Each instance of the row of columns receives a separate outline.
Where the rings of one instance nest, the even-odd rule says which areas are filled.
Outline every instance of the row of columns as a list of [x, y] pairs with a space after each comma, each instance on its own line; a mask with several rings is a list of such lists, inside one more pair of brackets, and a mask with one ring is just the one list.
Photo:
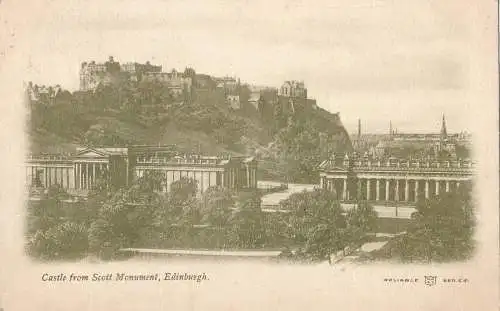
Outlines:
[[108, 169], [108, 163], [82, 162], [76, 162], [75, 165], [75, 172], [76, 170], [75, 179], [75, 183], [76, 189], [88, 190], [92, 188], [92, 187], [95, 182], [98, 175], [102, 174], [103, 171]]
[[228, 184], [224, 183], [224, 185], [230, 188], [236, 188], [234, 189], [243, 188], [257, 188], [257, 181], [256, 168], [247, 165], [244, 168], [238, 167], [229, 168], [227, 171], [229, 182]]
[[[356, 197], [360, 197], [367, 200], [386, 201], [416, 201], [421, 193], [426, 198], [430, 197], [431, 193], [438, 196], [442, 190], [445, 192], [455, 191], [460, 185], [460, 181], [456, 180], [426, 179], [427, 180], [417, 179], [384, 179], [364, 178], [358, 179], [354, 187], [349, 187], [350, 182], [347, 177], [339, 178], [328, 178], [322, 177], [320, 186], [325, 189], [337, 192], [339, 199], [346, 200], [354, 199]], [[431, 189], [431, 182], [435, 188]], [[371, 186], [375, 187], [374, 191]], [[423, 189], [419, 188], [423, 185]]]
[[[212, 171], [205, 171], [183, 170], [162, 170], [165, 178], [165, 182], [163, 191], [168, 192], [172, 183], [181, 179], [185, 177], [194, 179], [197, 183], [198, 191], [201, 192], [205, 191], [208, 187], [220, 185], [223, 179], [223, 175], [222, 172]], [[136, 173], [139, 177], [143, 176], [145, 171], [148, 171], [148, 169], [141, 169]]]
[[65, 188], [73, 188], [73, 183], [74, 179], [72, 166], [27, 166], [26, 169], [26, 178], [32, 186], [36, 186], [40, 187], [47, 188], [53, 185], [57, 184]]
[[[216, 186], [222, 186], [232, 188], [256, 188], [257, 184], [257, 180], [256, 169], [251, 167], [247, 167], [243, 170], [240, 168], [230, 168], [224, 171], [187, 170], [178, 169], [176, 170], [168, 169], [162, 170], [166, 181], [165, 188], [165, 192], [169, 189], [172, 182], [179, 180], [183, 177], [193, 178], [197, 182], [199, 190], [203, 192], [209, 187]], [[144, 167], [146, 168], [138, 168], [136, 173], [138, 177], [144, 176], [144, 173], [151, 169]]]
[[257, 186], [257, 181], [256, 168], [248, 165], [246, 167], [246, 187], [249, 188], [256, 188]]

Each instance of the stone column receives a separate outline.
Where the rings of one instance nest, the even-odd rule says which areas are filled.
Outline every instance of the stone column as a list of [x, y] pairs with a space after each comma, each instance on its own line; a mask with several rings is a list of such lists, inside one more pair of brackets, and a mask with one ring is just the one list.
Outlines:
[[429, 197], [429, 180], [425, 180], [425, 198], [428, 199]]
[[210, 186], [216, 186], [216, 172], [212, 172], [212, 170], [209, 174], [209, 180]]
[[96, 165], [94, 162], [92, 165], [92, 186], [95, 182], [96, 176]]
[[407, 178], [405, 181], [405, 194], [404, 201], [409, 201], [409, 181]]
[[395, 179], [396, 183], [395, 194], [395, 201], [399, 201], [399, 179]]
[[320, 189], [324, 189], [324, 181], [325, 177], [320, 177]]
[[450, 183], [447, 179], [446, 184], [446, 192], [450, 192]]
[[418, 199], [419, 183], [419, 182], [418, 178], [416, 181], [415, 179], [415, 203]]
[[247, 181], [247, 188], [250, 188], [251, 181], [250, 180], [250, 172], [248, 164], [246, 167]]
[[379, 201], [380, 199], [380, 180], [378, 179], [376, 179], [376, 201]]
[[85, 166], [84, 168], [84, 163], [80, 163], [81, 169], [80, 167], [81, 171], [81, 189], [85, 189], [85, 183], [84, 174]]
[[441, 181], [437, 180], [435, 182], [435, 192], [436, 196], [439, 195], [440, 182]]
[[89, 189], [90, 181], [90, 167], [89, 163], [86, 163], [86, 187], [87, 191]]
[[80, 163], [80, 173], [81, 173], [80, 175], [81, 181], [80, 183], [81, 189], [84, 189], [85, 185], [84, 187], [84, 173], [83, 175], [84, 168], [84, 164], [82, 163]]
[[386, 179], [385, 197], [385, 200], [388, 201], [389, 201], [390, 197], [389, 199], [390, 192], [389, 190], [390, 184], [390, 180], [388, 179]]
[[77, 182], [76, 187], [77, 189], [81, 189], [81, 168], [80, 163], [76, 163], [76, 180]]
[[81, 163], [79, 164], [80, 168], [80, 177], [79, 175], [80, 181], [79, 181], [80, 183], [80, 189], [84, 189], [84, 178], [83, 174], [84, 168], [83, 163]]
[[343, 192], [342, 196], [343, 200], [347, 200], [347, 178], [343, 178]]
[[63, 177], [65, 180], [66, 189], [69, 189], [70, 188], [69, 177], [69, 173], [68, 169], [64, 168], [66, 169], [63, 169]]
[[254, 183], [253, 187], [256, 188], [257, 186], [257, 170], [255, 167], [253, 170], [254, 182]]
[[366, 194], [367, 192], [366, 200], [370, 200], [370, 196], [371, 188], [370, 190], [371, 186], [370, 188], [371, 184], [370, 186], [371, 180], [369, 179], [366, 180], [367, 184], [367, 190]]
[[361, 198], [362, 190], [362, 184], [361, 179], [358, 179], [357, 184], [356, 194], [357, 198]]

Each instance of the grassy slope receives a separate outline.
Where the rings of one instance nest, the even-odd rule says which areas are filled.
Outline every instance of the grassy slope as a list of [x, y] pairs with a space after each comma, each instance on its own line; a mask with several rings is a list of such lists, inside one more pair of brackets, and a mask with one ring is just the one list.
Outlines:
[[[270, 114], [260, 115], [251, 104], [242, 103], [242, 110], [232, 110], [216, 92], [208, 93], [201, 93], [190, 103], [181, 103], [162, 98], [158, 100], [143, 96], [136, 90], [120, 90], [124, 95], [116, 96], [117, 90], [106, 90], [101, 93], [91, 94], [71, 94], [51, 104], [37, 102], [32, 104], [28, 130], [33, 153], [45, 152], [49, 153], [74, 152], [77, 146], [94, 145], [121, 146], [129, 144], [176, 144], [180, 150], [208, 154], [229, 153], [237, 155], [258, 155], [263, 161], [264, 174], [274, 178], [283, 172], [274, 159], [280, 151], [281, 146], [277, 144], [275, 135], [283, 125]], [[314, 130], [334, 138], [340, 148], [351, 145], [348, 136], [340, 121], [333, 115], [322, 109], [304, 109], [295, 116], [303, 120], [310, 120]], [[135, 100], [141, 103], [132, 109], [126, 108], [126, 103]]]

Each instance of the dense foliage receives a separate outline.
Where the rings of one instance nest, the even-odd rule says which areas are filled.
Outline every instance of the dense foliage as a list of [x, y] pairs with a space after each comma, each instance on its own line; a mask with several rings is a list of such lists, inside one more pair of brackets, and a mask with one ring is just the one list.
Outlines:
[[270, 249], [299, 248], [298, 257], [314, 260], [328, 260], [331, 254], [343, 249], [349, 245], [360, 243], [368, 231], [373, 230], [371, 206], [361, 204], [358, 208], [345, 216], [333, 193], [322, 190], [294, 194], [282, 204], [290, 213], [265, 213], [261, 211], [261, 192], [236, 193], [223, 187], [211, 187], [200, 196], [195, 180], [188, 178], [183, 178], [171, 184], [168, 192], [162, 191], [163, 178], [156, 174], [146, 174], [129, 187], [112, 191], [98, 182], [85, 201], [73, 201], [60, 187], [54, 186], [38, 201], [31, 201], [29, 205], [29, 219], [27, 231], [27, 250], [32, 257], [48, 260], [81, 258], [91, 254], [103, 259], [117, 258], [120, 254], [119, 249], [132, 247], [143, 248], [192, 248], [215, 249]]
[[98, 182], [86, 201], [74, 202], [59, 186], [53, 186], [37, 200], [28, 203], [27, 252], [34, 257], [45, 260], [80, 258], [92, 254], [104, 259], [115, 258], [120, 248], [131, 247], [162, 247], [247, 248], [262, 247], [265, 243], [262, 232], [263, 217], [260, 208], [260, 193], [248, 193], [238, 196], [227, 189], [217, 187], [209, 188], [202, 197], [198, 193], [196, 182], [188, 177], [171, 183], [169, 192], [160, 191], [163, 181], [155, 174], [147, 174], [129, 187], [112, 191]]
[[462, 185], [458, 192], [445, 193], [427, 200], [420, 201], [417, 207], [418, 211], [414, 216], [415, 222], [409, 229], [407, 233], [390, 241], [385, 247], [375, 254], [376, 257], [387, 258], [394, 258], [406, 262], [445, 262], [469, 259], [473, 254], [475, 244], [473, 238], [475, 223], [471, 186], [467, 185]]
[[344, 250], [348, 247], [353, 247], [360, 246], [365, 239], [366, 235], [376, 229], [376, 214], [372, 207], [365, 202], [361, 202], [345, 215], [339, 203], [336, 199], [335, 193], [321, 189], [310, 192], [305, 192], [294, 194], [282, 203], [283, 207], [290, 210], [291, 212], [287, 220], [287, 232], [290, 239], [300, 249], [296, 256], [309, 260], [330, 260], [331, 255]]

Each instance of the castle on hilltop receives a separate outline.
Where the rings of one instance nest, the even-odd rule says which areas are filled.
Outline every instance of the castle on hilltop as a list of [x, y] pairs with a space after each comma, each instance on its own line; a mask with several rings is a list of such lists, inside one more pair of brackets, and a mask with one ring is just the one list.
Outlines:
[[242, 84], [239, 78], [226, 76], [220, 77], [198, 74], [191, 68], [187, 68], [182, 72], [173, 69], [169, 72], [163, 71], [162, 65], [154, 65], [149, 62], [143, 64], [135, 62], [119, 63], [111, 55], [105, 63], [98, 63], [94, 61], [81, 63], [79, 75], [80, 81], [80, 92], [95, 91], [99, 85], [105, 86], [126, 81], [131, 82], [156, 82], [166, 86], [173, 98], [180, 98], [184, 95], [191, 95], [194, 88], [198, 94], [213, 92], [223, 97], [228, 107], [234, 110], [240, 109], [246, 104], [253, 106], [258, 112], [265, 113], [264, 105], [274, 108], [279, 108], [282, 113], [294, 113], [301, 107], [317, 108], [316, 100], [308, 98], [307, 89], [303, 81], [292, 80], [286, 81], [278, 88], [272, 87], [262, 87], [246, 84]]
[[93, 91], [100, 85], [109, 85], [121, 81], [130, 81], [134, 82], [147, 81], [156, 81], [167, 85], [172, 95], [175, 96], [181, 95], [185, 91], [189, 92], [192, 85], [192, 71], [188, 68], [183, 72], [179, 72], [174, 69], [170, 72], [166, 72], [162, 71], [162, 66], [158, 65], [153, 65], [149, 62], [142, 64], [134, 62], [129, 62], [122, 64], [116, 61], [111, 55], [106, 63], [96, 63], [95, 61], [87, 62], [82, 62], [80, 70], [80, 91]]

